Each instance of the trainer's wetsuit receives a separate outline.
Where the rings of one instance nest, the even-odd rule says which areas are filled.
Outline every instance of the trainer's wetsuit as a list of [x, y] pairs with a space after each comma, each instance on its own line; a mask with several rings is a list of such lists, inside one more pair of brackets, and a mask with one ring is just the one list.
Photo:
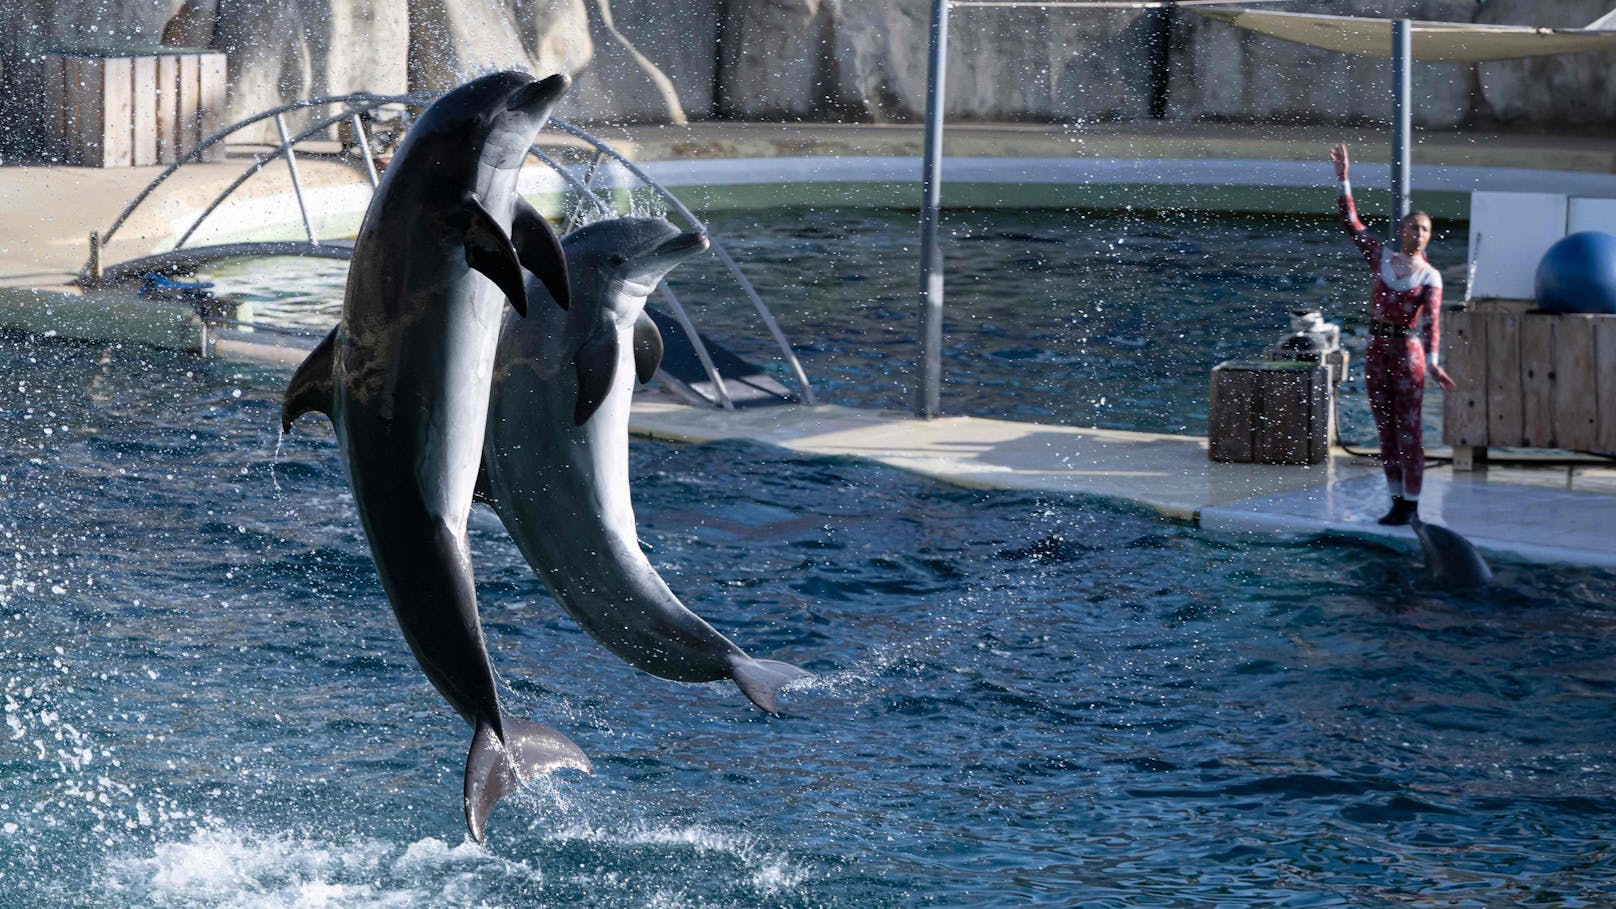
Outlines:
[[[1339, 208], [1346, 229], [1372, 269], [1375, 277], [1370, 311], [1371, 337], [1365, 359], [1366, 382], [1372, 411], [1380, 439], [1381, 458], [1391, 495], [1417, 500], [1422, 487], [1424, 462], [1421, 411], [1426, 375], [1427, 354], [1432, 367], [1438, 364], [1440, 333], [1439, 318], [1442, 290], [1441, 276], [1423, 257], [1410, 263], [1413, 270], [1401, 277], [1394, 268], [1393, 251], [1371, 235], [1357, 215], [1348, 184], [1343, 180]], [[1423, 345], [1416, 331], [1422, 312], [1426, 317]]]

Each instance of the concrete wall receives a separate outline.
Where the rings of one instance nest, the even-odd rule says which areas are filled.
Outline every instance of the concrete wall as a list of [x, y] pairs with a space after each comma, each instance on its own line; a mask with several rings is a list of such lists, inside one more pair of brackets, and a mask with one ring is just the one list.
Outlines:
[[[518, 66], [541, 74], [566, 69], [578, 82], [560, 113], [583, 120], [658, 121], [678, 117], [912, 122], [923, 110], [929, 0], [95, 0], [16, 0], [0, 9], [0, 154], [26, 154], [41, 118], [40, 54], [52, 46], [167, 43], [218, 48], [230, 54], [229, 120], [309, 94], [443, 88], [494, 67]], [[952, 119], [1060, 121], [1154, 117], [1349, 122], [1386, 116], [1389, 65], [1305, 48], [1240, 31], [1184, 12], [965, 8], [953, 13], [948, 110]], [[1616, 54], [1583, 55], [1478, 65], [1419, 65], [1416, 72], [1418, 122], [1431, 126], [1516, 124], [1553, 130], [1609, 130], [1616, 107]], [[1518, 24], [1583, 25], [1604, 13], [1608, 0], [1339, 0], [1330, 12]]]

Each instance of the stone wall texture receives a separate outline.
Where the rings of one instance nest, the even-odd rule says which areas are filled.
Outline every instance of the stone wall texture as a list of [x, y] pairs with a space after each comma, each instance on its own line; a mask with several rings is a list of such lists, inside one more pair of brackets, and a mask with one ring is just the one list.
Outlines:
[[[642, 122], [712, 118], [898, 122], [918, 120], [923, 113], [930, 0], [14, 0], [0, 11], [0, 154], [25, 155], [42, 119], [41, 55], [51, 47], [166, 43], [220, 49], [230, 54], [229, 120], [315, 94], [443, 89], [494, 67], [518, 67], [542, 74], [566, 69], [577, 81], [560, 114], [585, 121]], [[952, 15], [947, 113], [956, 120], [1217, 119], [1340, 123], [1384, 119], [1388, 109], [1389, 63], [1315, 50], [1244, 32], [1182, 11], [959, 8]], [[1616, 54], [1587, 54], [1473, 65], [1417, 65], [1417, 121], [1431, 127], [1516, 125], [1547, 130], [1608, 131], [1616, 113]], [[1337, 0], [1330, 12], [1456, 21], [1566, 26], [1585, 25], [1605, 12], [1609, 0]]]

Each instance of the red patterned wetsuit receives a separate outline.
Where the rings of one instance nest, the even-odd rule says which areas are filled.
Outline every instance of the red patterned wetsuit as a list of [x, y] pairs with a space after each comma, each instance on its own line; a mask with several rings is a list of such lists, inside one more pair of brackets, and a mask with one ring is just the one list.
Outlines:
[[[1371, 408], [1380, 437], [1382, 462], [1391, 494], [1415, 500], [1421, 492], [1424, 464], [1421, 411], [1426, 375], [1426, 351], [1433, 367], [1437, 365], [1440, 338], [1439, 318], [1442, 290], [1441, 274], [1422, 258], [1414, 261], [1411, 273], [1400, 277], [1394, 268], [1393, 251], [1371, 235], [1358, 218], [1348, 186], [1344, 184], [1339, 204], [1344, 225], [1375, 274], [1371, 310], [1371, 337], [1365, 359], [1366, 380]], [[1416, 331], [1422, 312], [1426, 317], [1423, 346]]]

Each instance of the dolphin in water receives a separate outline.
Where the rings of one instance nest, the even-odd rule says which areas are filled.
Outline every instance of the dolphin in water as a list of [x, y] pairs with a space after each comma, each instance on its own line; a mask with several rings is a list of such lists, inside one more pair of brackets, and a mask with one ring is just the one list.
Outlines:
[[559, 242], [542, 217], [516, 193], [517, 172], [570, 80], [563, 74], [537, 81], [525, 73], [501, 72], [479, 78], [441, 96], [413, 124], [377, 188], [355, 242], [340, 323], [299, 368], [288, 388], [282, 410], [283, 431], [308, 410], [327, 414], [334, 426], [371, 552], [400, 628], [426, 677], [474, 730], [464, 776], [464, 809], [470, 836], [481, 842], [491, 808], [519, 781], [563, 767], [590, 770], [585, 755], [558, 731], [503, 715], [479, 620], [466, 528], [481, 456], [494, 354], [507, 299], [518, 313], [528, 310], [523, 269], [535, 275], [549, 305], [568, 305], [568, 281]]
[[[661, 336], [644, 310], [647, 296], [677, 263], [709, 248], [705, 235], [681, 232], [664, 219], [626, 218], [595, 222], [564, 238], [573, 304], [567, 312], [540, 306], [525, 319], [506, 316], [498, 349], [478, 496], [493, 506], [527, 560], [566, 611], [596, 640], [636, 668], [672, 680], [698, 683], [729, 678], [758, 707], [776, 714], [778, 689], [810, 674], [787, 663], [754, 659], [682, 604], [645, 557], [638, 540], [629, 489], [628, 424], [634, 380], [650, 381], [662, 356]], [[529, 280], [528, 293], [537, 299], [545, 289]]]
[[1493, 576], [1490, 567], [1471, 543], [1458, 533], [1442, 525], [1424, 523], [1415, 513], [1411, 521], [1411, 526], [1419, 540], [1426, 557], [1427, 565], [1434, 579], [1448, 587], [1457, 589], [1484, 586], [1491, 582]]

